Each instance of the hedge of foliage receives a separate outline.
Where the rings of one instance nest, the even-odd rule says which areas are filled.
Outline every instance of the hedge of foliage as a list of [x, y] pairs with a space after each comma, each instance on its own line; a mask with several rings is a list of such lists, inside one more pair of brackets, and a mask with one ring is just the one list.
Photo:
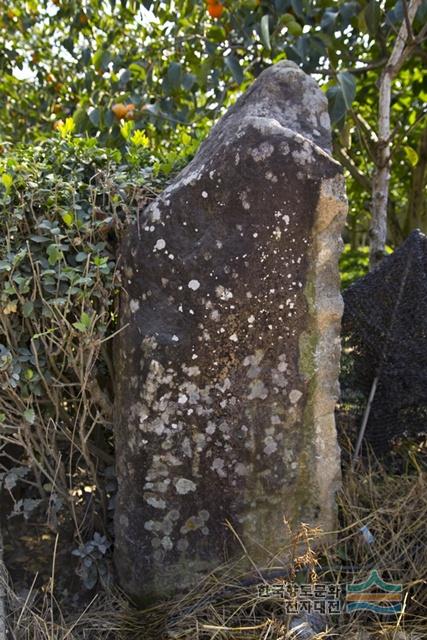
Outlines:
[[[143, 208], [165, 181], [161, 162], [152, 157], [147, 137], [131, 130], [133, 123], [125, 124], [122, 133], [126, 142], [124, 151], [101, 148], [95, 138], [72, 136], [72, 122], [67, 121], [56, 136], [37, 145], [18, 147], [0, 159], [0, 355], [0, 415], [3, 456], [3, 481], [9, 489], [23, 476], [38, 486], [39, 499], [18, 501], [14, 508], [25, 515], [43, 499], [50, 498], [51, 506], [72, 501], [76, 488], [73, 483], [89, 483], [100, 488], [99, 473], [113, 463], [112, 430], [112, 398], [114, 373], [111, 356], [111, 339], [116, 327], [118, 293], [120, 285], [116, 273], [115, 251], [121, 228]], [[179, 157], [179, 149], [163, 159], [163, 165], [175, 166]], [[34, 471], [29, 477], [24, 464]], [[101, 501], [106, 506], [106, 495], [100, 495]]]

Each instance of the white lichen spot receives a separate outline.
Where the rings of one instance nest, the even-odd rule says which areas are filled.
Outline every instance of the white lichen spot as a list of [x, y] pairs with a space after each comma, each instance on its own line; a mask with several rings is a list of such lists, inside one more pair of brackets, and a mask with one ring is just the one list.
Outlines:
[[188, 548], [189, 544], [188, 540], [184, 538], [183, 538], [178, 541], [177, 546], [178, 550], [182, 552], [186, 550]]
[[157, 203], [155, 203], [152, 205], [151, 212], [151, 219], [152, 221], [156, 221], [160, 220], [160, 210]]
[[289, 398], [292, 404], [296, 404], [302, 396], [302, 392], [298, 390], [295, 389], [291, 391], [289, 395]]
[[268, 394], [267, 388], [264, 383], [260, 380], [255, 380], [250, 383], [250, 391], [248, 397], [249, 400], [256, 399], [263, 399], [267, 398]]
[[178, 336], [174, 334], [172, 337], [172, 341], [177, 342], [179, 341], [179, 337]]
[[267, 436], [264, 440], [264, 445], [265, 443], [264, 450], [265, 454], [269, 455], [273, 453], [277, 450], [277, 444], [273, 438], [271, 437], [273, 436]]
[[211, 465], [211, 469], [215, 471], [221, 477], [226, 477], [226, 473], [224, 469], [224, 460], [220, 458], [215, 458], [212, 463]]
[[226, 301], [232, 298], [233, 298], [233, 294], [230, 290], [226, 288], [221, 285], [220, 285], [216, 287], [215, 292], [217, 296], [217, 297], [224, 301]]
[[132, 313], [136, 313], [139, 309], [140, 308], [139, 301], [134, 299], [131, 299], [130, 302], [130, 310]]
[[216, 426], [213, 422], [209, 421], [206, 429], [206, 433], [210, 435], [211, 435], [215, 432], [216, 428]]
[[243, 476], [247, 475], [248, 471], [247, 467], [242, 463], [237, 463], [235, 467], [235, 473], [239, 476]]
[[280, 145], [280, 150], [283, 155], [287, 155], [290, 151], [290, 147], [288, 143], [284, 142], [283, 141]]
[[272, 144], [268, 142], [263, 142], [257, 147], [251, 150], [251, 154], [254, 160], [257, 162], [264, 160], [270, 156], [271, 156], [274, 151], [274, 148]]
[[175, 487], [178, 494], [183, 495], [187, 494], [196, 490], [196, 484], [192, 481], [186, 478], [179, 478], [175, 483]]
[[236, 333], [233, 333], [233, 334], [229, 336], [229, 340], [233, 341], [234, 342], [238, 342], [238, 337]]
[[159, 238], [154, 246], [154, 251], [161, 250], [165, 248], [166, 247], [166, 243], [164, 239], [161, 238], [160, 240]]
[[164, 509], [166, 508], [166, 504], [164, 500], [163, 499], [159, 499], [154, 496], [148, 496], [150, 497], [146, 498], [146, 502], [151, 506], [158, 509]]
[[250, 208], [250, 204], [248, 196], [248, 192], [246, 190], [239, 194], [239, 196], [240, 200], [244, 209], [247, 210], [251, 209]]
[[288, 367], [288, 365], [286, 361], [286, 356], [287, 355], [283, 354], [279, 356], [279, 363], [277, 367], [278, 371], [283, 373], [287, 371]]
[[265, 178], [269, 181], [274, 182], [272, 183], [277, 183], [278, 179], [276, 175], [275, 176], [271, 170], [268, 170], [265, 174]]
[[208, 193], [206, 191], [202, 191], [201, 196], [202, 194], [202, 197], [206, 199], [207, 197], [208, 199]]
[[198, 290], [200, 286], [200, 282], [198, 280], [192, 279], [194, 280], [190, 280], [188, 284], [188, 288], [192, 289], [194, 291]]
[[182, 404], [180, 405], [186, 404], [188, 400], [188, 396], [185, 394], [179, 394], [178, 399], [178, 404]]
[[323, 128], [328, 129], [330, 125], [330, 119], [328, 113], [329, 112], [323, 111], [325, 112], [321, 113], [319, 120], [320, 124]]
[[197, 366], [191, 366], [186, 369], [186, 372], [189, 377], [198, 376], [200, 375], [200, 368]]
[[173, 544], [169, 536], [164, 536], [161, 542], [162, 547], [167, 551], [171, 550], [173, 548]]

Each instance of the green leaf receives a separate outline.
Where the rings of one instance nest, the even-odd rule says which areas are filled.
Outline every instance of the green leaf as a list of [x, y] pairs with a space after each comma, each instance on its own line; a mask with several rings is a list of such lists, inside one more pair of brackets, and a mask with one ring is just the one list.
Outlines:
[[181, 83], [183, 88], [187, 91], [191, 90], [195, 83], [197, 79], [195, 75], [191, 73], [186, 73], [183, 78]]
[[296, 37], [300, 36], [302, 34], [303, 30], [302, 26], [296, 21], [291, 21], [287, 26], [288, 30], [290, 34]]
[[81, 131], [84, 127], [86, 124], [88, 119], [87, 115], [86, 110], [82, 108], [77, 108], [73, 114], [73, 119], [75, 123], [77, 131]]
[[24, 317], [29, 317], [31, 316], [33, 312], [34, 306], [33, 302], [29, 301], [28, 301], [24, 303], [22, 307], [22, 312]]
[[70, 227], [72, 226], [74, 221], [74, 217], [72, 213], [66, 212], [68, 213], [62, 213], [61, 216], [66, 226]]
[[88, 113], [88, 115], [89, 119], [94, 126], [98, 128], [100, 124], [101, 118], [101, 114], [100, 109], [98, 107], [91, 109]]
[[405, 154], [407, 158], [407, 159], [412, 167], [416, 166], [419, 160], [419, 158], [418, 154], [414, 149], [409, 146], [405, 146], [404, 149]]
[[76, 125], [74, 119], [71, 117], [66, 118], [66, 119], [64, 123], [58, 125], [58, 130], [60, 134], [63, 139], [70, 137], [74, 130]]
[[30, 368], [29, 368], [25, 370], [24, 375], [24, 376], [27, 381], [31, 381], [33, 379], [34, 375], [34, 371]]
[[346, 108], [349, 109], [351, 106], [354, 100], [356, 92], [356, 80], [354, 76], [350, 73], [345, 71], [346, 72], [340, 72], [337, 76], [338, 82], [341, 88]]
[[26, 421], [30, 424], [34, 424], [36, 416], [34, 410], [30, 408], [24, 411], [23, 415]]
[[291, 0], [291, 5], [294, 12], [298, 17], [302, 18], [303, 16], [303, 7], [302, 0]]
[[13, 177], [10, 175], [6, 173], [3, 173], [1, 177], [1, 181], [6, 190], [6, 192], [9, 192], [11, 187], [13, 183]]
[[260, 22], [260, 38], [263, 45], [266, 50], [271, 50], [270, 38], [269, 29], [269, 21], [270, 17], [268, 14], [264, 14]]
[[231, 53], [223, 58], [226, 65], [230, 71], [236, 83], [239, 85], [243, 82], [243, 72], [240, 64], [238, 58], [233, 54], [235, 53]]
[[168, 68], [166, 77], [168, 85], [172, 90], [178, 89], [181, 83], [182, 69], [181, 64], [175, 62], [171, 62]]
[[120, 132], [123, 138], [127, 141], [129, 140], [133, 130], [136, 124], [132, 121], [126, 121], [120, 128]]
[[90, 326], [91, 322], [91, 318], [86, 312], [82, 312], [80, 317], [80, 321], [73, 323], [73, 327], [84, 333]]
[[54, 265], [61, 259], [63, 255], [61, 250], [60, 250], [56, 244], [52, 244], [47, 248], [48, 260], [48, 261], [50, 265]]
[[342, 90], [339, 86], [336, 85], [330, 88], [329, 88], [326, 94], [328, 99], [329, 107], [329, 112], [332, 124], [336, 124], [343, 120], [345, 116], [346, 112], [346, 105]]
[[379, 28], [381, 17], [381, 11], [380, 4], [378, 0], [370, 0], [364, 10], [364, 15], [367, 27], [370, 35], [374, 37], [377, 33]]

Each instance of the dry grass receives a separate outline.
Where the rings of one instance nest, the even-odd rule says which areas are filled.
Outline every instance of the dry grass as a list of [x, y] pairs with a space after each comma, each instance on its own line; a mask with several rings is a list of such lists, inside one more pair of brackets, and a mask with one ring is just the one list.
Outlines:
[[[110, 592], [98, 597], [83, 611], [76, 615], [66, 614], [55, 600], [53, 584], [42, 594], [31, 591], [24, 602], [7, 586], [8, 622], [12, 638], [19, 640], [164, 640], [267, 640], [341, 638], [352, 640], [420, 640], [427, 637], [427, 556], [426, 533], [427, 511], [427, 474], [420, 469], [411, 474], [391, 475], [375, 463], [366, 470], [348, 471], [339, 499], [341, 528], [333, 545], [326, 546], [323, 537], [304, 526], [295, 533], [293, 543], [285, 551], [285, 562], [267, 577], [272, 583], [272, 576], [294, 576], [305, 572], [304, 583], [310, 578], [322, 582], [359, 582], [366, 578], [371, 568], [376, 568], [385, 580], [402, 583], [404, 587], [403, 612], [393, 619], [363, 612], [322, 617], [323, 629], [317, 626], [320, 617], [292, 619], [287, 615], [283, 598], [279, 596], [265, 598], [259, 595], [257, 586], [261, 581], [256, 572], [243, 574], [240, 561], [220, 568], [182, 598], [142, 611], [135, 609], [120, 592]], [[371, 545], [366, 542], [360, 530], [365, 525], [375, 538]], [[296, 557], [295, 549], [300, 548], [303, 542], [306, 552]]]

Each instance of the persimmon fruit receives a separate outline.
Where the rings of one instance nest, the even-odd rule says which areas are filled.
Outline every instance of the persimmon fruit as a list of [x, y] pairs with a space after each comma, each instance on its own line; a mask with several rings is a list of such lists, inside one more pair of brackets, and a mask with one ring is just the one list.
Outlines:
[[224, 9], [224, 8], [223, 4], [219, 2], [214, 2], [216, 3], [209, 3], [208, 6], [208, 12], [211, 17], [216, 19], [221, 17], [223, 13]]
[[123, 103], [115, 103], [111, 109], [115, 116], [119, 119], [133, 119], [136, 107], [133, 103], [126, 105]]

